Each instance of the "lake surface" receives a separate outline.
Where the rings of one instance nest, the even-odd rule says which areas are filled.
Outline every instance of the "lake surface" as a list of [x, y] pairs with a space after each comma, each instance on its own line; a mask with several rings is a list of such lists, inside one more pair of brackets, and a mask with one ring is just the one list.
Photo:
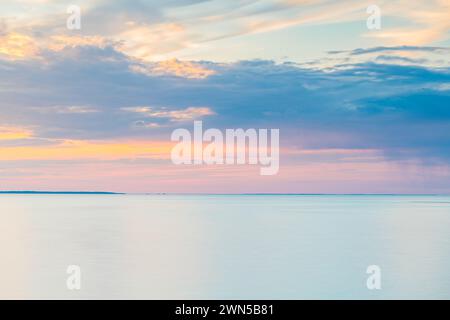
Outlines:
[[[104, 299], [328, 299], [450, 299], [450, 197], [440, 196], [341, 196], [265, 195], [0, 195], [0, 298], [61, 299], [95, 298]], [[78, 265], [81, 269], [81, 289], [71, 291], [66, 287], [68, 265]], [[381, 270], [381, 290], [369, 290], [366, 285], [368, 265], [378, 265]]]

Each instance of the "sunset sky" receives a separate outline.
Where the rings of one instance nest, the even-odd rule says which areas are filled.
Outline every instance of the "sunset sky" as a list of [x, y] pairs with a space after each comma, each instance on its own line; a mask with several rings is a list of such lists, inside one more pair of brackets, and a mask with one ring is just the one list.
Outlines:
[[[203, 0], [140, 1], [108, 0], [0, 0], [0, 190], [38, 190], [146, 192], [279, 193], [450, 193], [450, 0], [423, 1]], [[202, 120], [205, 128], [280, 128], [280, 170], [276, 176], [260, 176], [258, 165], [175, 166], [170, 160], [171, 132], [177, 128], [193, 129], [193, 120]], [[368, 5], [377, 4], [381, 10], [381, 30], [369, 30], [366, 25]], [[68, 5], [81, 6], [81, 30], [68, 30], [66, 25]]]

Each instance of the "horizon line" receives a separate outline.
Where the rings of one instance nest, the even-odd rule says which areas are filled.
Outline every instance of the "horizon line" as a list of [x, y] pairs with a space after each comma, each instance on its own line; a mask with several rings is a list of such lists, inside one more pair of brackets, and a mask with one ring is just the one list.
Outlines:
[[45, 191], [33, 190], [0, 190], [0, 194], [70, 194], [77, 195], [75, 194], [98, 195], [268, 195], [266, 196], [275, 195], [309, 195], [313, 196], [315, 195], [320, 196], [331, 195], [351, 196], [349, 195], [358, 196], [427, 196], [449, 196], [450, 194], [430, 193], [263, 193], [259, 192], [255, 193], [188, 193], [173, 192], [175, 193], [167, 192], [123, 192], [101, 191], [51, 191], [43, 190]]

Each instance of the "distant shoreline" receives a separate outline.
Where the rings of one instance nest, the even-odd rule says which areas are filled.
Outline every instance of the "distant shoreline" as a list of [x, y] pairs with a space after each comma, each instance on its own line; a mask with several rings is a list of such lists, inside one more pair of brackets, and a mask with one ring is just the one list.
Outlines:
[[75, 194], [73, 195], [82, 194], [103, 195], [113, 195], [124, 194], [126, 193], [108, 192], [104, 192], [84, 191], [0, 191], [0, 194]]
[[16, 194], [31, 195], [35, 194], [37, 195], [42, 194], [53, 195], [151, 195], [196, 196], [261, 196], [449, 196], [449, 194], [408, 194], [378, 193], [349, 193], [345, 194], [329, 193], [163, 193], [165, 192], [157, 193], [139, 193], [117, 192], [95, 191], [0, 191], [0, 194]]

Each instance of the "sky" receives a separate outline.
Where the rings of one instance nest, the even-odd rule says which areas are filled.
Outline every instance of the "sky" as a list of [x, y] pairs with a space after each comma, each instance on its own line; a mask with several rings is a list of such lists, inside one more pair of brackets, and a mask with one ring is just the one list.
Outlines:
[[[94, 191], [198, 193], [450, 193], [450, 0], [415, 1], [228, 0], [106, 1], [0, 0], [0, 190]], [[260, 176], [260, 165], [174, 165], [169, 155], [175, 143], [169, 139], [176, 128], [192, 129], [195, 120], [202, 120], [204, 128], [276, 128], [280, 130], [280, 169], [277, 175]], [[81, 30], [67, 29], [70, 4], [81, 7]], [[381, 12], [379, 29], [369, 29], [367, 7], [377, 5]]]

